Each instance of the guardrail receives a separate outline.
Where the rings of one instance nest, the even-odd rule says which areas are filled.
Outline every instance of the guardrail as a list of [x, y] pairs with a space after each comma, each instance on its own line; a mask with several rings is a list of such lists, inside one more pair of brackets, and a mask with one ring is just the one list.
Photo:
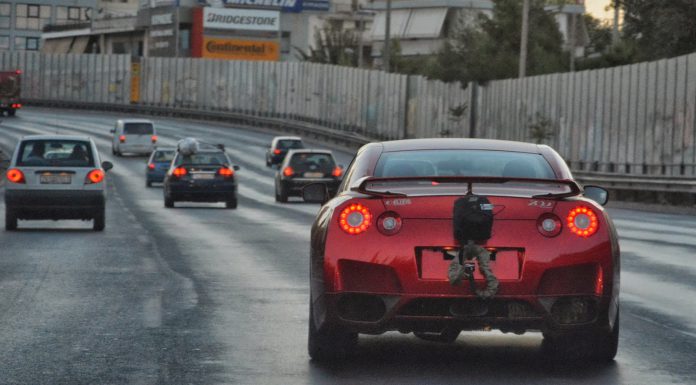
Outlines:
[[[153, 106], [93, 103], [47, 100], [26, 100], [27, 105], [60, 108], [81, 109], [135, 113], [150, 115], [179, 117], [239, 124], [243, 126], [290, 133], [355, 150], [374, 139], [359, 135], [331, 129], [309, 122], [285, 119], [281, 117], [257, 116], [234, 112], [202, 110]], [[577, 171], [573, 174], [581, 185], [598, 185], [608, 189], [612, 196], [612, 200], [622, 200], [696, 206], [696, 179], [685, 177], [624, 174], [618, 173]]]

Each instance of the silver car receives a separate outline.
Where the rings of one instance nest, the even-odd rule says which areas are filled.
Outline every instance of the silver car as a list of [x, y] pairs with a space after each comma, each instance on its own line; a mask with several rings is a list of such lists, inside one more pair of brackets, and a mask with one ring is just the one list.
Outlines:
[[152, 121], [144, 119], [120, 119], [116, 121], [115, 126], [111, 131], [113, 135], [112, 142], [112, 152], [114, 155], [121, 156], [125, 153], [141, 155], [150, 155], [154, 149], [158, 139], [155, 127]]
[[105, 226], [105, 206], [106, 192], [105, 173], [113, 167], [112, 163], [106, 161], [102, 163], [96, 146], [91, 138], [83, 136], [51, 135], [34, 135], [22, 138], [16, 147], [6, 174], [5, 197], [5, 226], [8, 231], [16, 230], [18, 219], [32, 220], [39, 219], [70, 219], [93, 220], [93, 230], [102, 231]]

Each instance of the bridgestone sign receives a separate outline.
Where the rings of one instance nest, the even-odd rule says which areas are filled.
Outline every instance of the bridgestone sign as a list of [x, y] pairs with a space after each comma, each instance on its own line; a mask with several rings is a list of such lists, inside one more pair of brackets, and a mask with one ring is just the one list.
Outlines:
[[267, 31], [279, 31], [279, 24], [280, 11], [274, 11], [237, 9], [216, 8], [204, 7], [203, 24], [204, 28], [209, 29], [240, 30]]

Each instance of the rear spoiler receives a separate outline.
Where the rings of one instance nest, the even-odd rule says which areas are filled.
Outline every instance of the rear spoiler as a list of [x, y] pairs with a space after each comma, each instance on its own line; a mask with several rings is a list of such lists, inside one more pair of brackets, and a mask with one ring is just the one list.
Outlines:
[[517, 182], [538, 183], [559, 184], [568, 186], [571, 191], [562, 193], [551, 193], [532, 196], [532, 198], [563, 199], [562, 198], [577, 196], [581, 194], [583, 190], [575, 181], [566, 179], [565, 180], [503, 177], [487, 177], [477, 176], [473, 177], [455, 176], [433, 176], [419, 177], [396, 177], [392, 178], [374, 177], [363, 177], [351, 186], [351, 191], [359, 192], [366, 195], [382, 197], [393, 196], [405, 197], [408, 194], [398, 192], [369, 190], [367, 187], [369, 183], [390, 182], [404, 182], [415, 181], [413, 182], [427, 181], [439, 184], [467, 184], [467, 193], [471, 193], [473, 188], [473, 184], [501, 184], [509, 182]]

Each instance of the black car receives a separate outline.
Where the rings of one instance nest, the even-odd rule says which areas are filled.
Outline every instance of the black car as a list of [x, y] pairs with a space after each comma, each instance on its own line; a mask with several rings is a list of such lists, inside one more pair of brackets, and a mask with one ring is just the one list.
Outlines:
[[239, 170], [239, 166], [233, 165], [223, 149], [212, 146], [204, 146], [193, 153], [184, 153], [178, 150], [164, 179], [164, 206], [171, 209], [176, 201], [201, 202], [225, 202], [227, 208], [233, 209], [237, 208], [237, 184], [234, 172]]
[[270, 167], [281, 163], [290, 149], [301, 149], [305, 148], [301, 138], [299, 137], [285, 136], [274, 137], [270, 146], [266, 152], [266, 166]]
[[307, 185], [313, 183], [324, 183], [327, 187], [329, 194], [334, 195], [340, 183], [343, 174], [343, 170], [341, 166], [337, 165], [331, 151], [323, 150], [300, 149], [298, 150], [290, 150], [281, 165], [276, 174], [275, 183], [275, 199], [279, 202], [287, 202], [289, 196], [302, 196], [302, 188]]

